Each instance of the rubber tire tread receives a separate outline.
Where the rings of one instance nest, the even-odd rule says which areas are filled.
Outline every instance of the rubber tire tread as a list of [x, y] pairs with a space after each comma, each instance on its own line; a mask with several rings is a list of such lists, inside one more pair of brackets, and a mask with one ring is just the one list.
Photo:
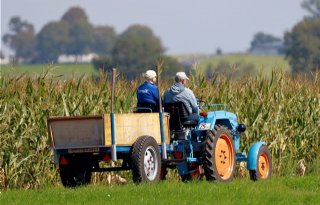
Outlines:
[[[232, 136], [228, 128], [223, 126], [217, 125], [216, 124], [213, 130], [208, 130], [206, 133], [206, 140], [204, 141], [203, 148], [203, 156], [202, 154], [203, 164], [204, 174], [206, 178], [207, 182], [208, 181], [231, 182], [234, 177], [235, 168], [236, 162], [235, 150], [233, 141]], [[223, 134], [223, 133], [227, 135], [231, 141], [234, 153], [234, 161], [231, 176], [227, 179], [222, 179], [219, 175], [216, 168], [214, 156], [215, 150], [215, 146], [217, 142], [219, 135]]]
[[[262, 145], [259, 149], [258, 154], [258, 158], [256, 159], [259, 160], [259, 156], [263, 155], [262, 154], [262, 153], [266, 153], [267, 156], [269, 161], [269, 173], [266, 179], [263, 179], [264, 180], [271, 178], [272, 172], [272, 162], [271, 155], [266, 145]], [[256, 181], [261, 180], [261, 178], [259, 174], [258, 173], [258, 168], [257, 166], [257, 170], [249, 170], [250, 179], [253, 181]], [[258, 165], [258, 161], [257, 160], [257, 165]]]
[[[157, 182], [160, 180], [161, 168], [161, 160], [160, 151], [156, 141], [153, 137], [149, 136], [142, 136], [137, 139], [133, 146], [131, 160], [131, 164], [133, 180], [136, 183], [145, 182], [150, 183]], [[146, 149], [149, 146], [153, 146], [157, 154], [158, 163], [158, 167], [155, 179], [151, 181], [148, 179], [144, 171], [144, 156]]]

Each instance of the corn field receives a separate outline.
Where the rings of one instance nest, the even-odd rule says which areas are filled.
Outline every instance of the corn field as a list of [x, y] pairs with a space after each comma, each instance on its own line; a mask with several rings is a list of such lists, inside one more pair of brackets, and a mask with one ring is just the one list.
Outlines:
[[[198, 98], [210, 103], [225, 103], [230, 111], [237, 114], [239, 122], [246, 124], [247, 130], [242, 134], [240, 151], [247, 151], [253, 142], [262, 140], [267, 142], [273, 158], [273, 172], [274, 176], [293, 175], [298, 175], [297, 166], [302, 159], [306, 168], [306, 174], [320, 174], [320, 136], [319, 132], [320, 118], [320, 73], [314, 75], [312, 79], [301, 77], [292, 78], [281, 72], [273, 72], [271, 79], [260, 76], [235, 80], [231, 80], [223, 76], [216, 76], [208, 81], [200, 72], [192, 76], [189, 86]], [[97, 115], [110, 112], [111, 84], [109, 75], [100, 74], [99, 80], [93, 77], [84, 76], [63, 80], [55, 77], [48, 71], [36, 77], [32, 77], [23, 75], [11, 77], [5, 76], [0, 76], [0, 188], [32, 188], [44, 185], [54, 185], [59, 183], [59, 175], [56, 167], [53, 163], [53, 157], [49, 146], [46, 121], [48, 116], [64, 116]], [[132, 112], [136, 104], [136, 89], [143, 80], [126, 81], [119, 76], [116, 86], [115, 113]], [[162, 93], [171, 86], [172, 80], [162, 80], [160, 88]]]

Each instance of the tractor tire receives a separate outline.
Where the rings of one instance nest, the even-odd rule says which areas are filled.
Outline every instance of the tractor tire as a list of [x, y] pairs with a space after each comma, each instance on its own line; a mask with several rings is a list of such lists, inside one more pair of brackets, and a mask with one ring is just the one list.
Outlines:
[[61, 181], [64, 187], [68, 187], [70, 188], [85, 185], [90, 183], [91, 179], [91, 175], [92, 175], [91, 171], [90, 171], [83, 166], [79, 165], [75, 163], [71, 163], [73, 164], [64, 165], [60, 165], [59, 168]]
[[262, 145], [259, 150], [258, 153], [257, 162], [257, 166], [256, 170], [249, 170], [250, 178], [251, 180], [256, 181], [261, 180], [265, 180], [270, 178], [272, 173], [272, 161], [270, 153], [266, 145]]
[[139, 138], [136, 141], [133, 146], [131, 162], [133, 179], [134, 182], [137, 183], [143, 182], [150, 183], [156, 182], [160, 180], [161, 168], [161, 160], [160, 151], [157, 143], [153, 137], [147, 136], [143, 136]]
[[209, 181], [228, 182], [232, 181], [235, 171], [236, 159], [236, 155], [233, 141], [232, 136], [228, 128], [221, 126], [216, 125], [214, 130], [208, 130], [206, 134], [206, 139], [203, 146], [203, 164], [204, 174], [207, 180]]

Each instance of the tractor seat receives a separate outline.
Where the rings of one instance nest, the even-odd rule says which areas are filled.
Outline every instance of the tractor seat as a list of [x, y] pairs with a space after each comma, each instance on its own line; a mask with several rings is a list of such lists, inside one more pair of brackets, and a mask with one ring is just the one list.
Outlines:
[[[182, 125], [185, 127], [194, 127], [198, 125], [199, 119], [187, 119], [187, 120], [182, 122]], [[193, 115], [192, 113], [191, 115]]]
[[170, 125], [170, 129], [175, 130], [175, 131], [182, 130], [183, 127], [194, 127], [198, 125], [199, 120], [199, 116], [196, 114], [189, 114], [183, 102], [176, 102], [174, 103], [166, 103], [163, 105], [164, 109], [164, 111], [170, 113], [170, 119], [169, 123]]
[[152, 103], [141, 102], [137, 103], [136, 112], [141, 113], [156, 112], [158, 112], [158, 106], [157, 108], [156, 104]]

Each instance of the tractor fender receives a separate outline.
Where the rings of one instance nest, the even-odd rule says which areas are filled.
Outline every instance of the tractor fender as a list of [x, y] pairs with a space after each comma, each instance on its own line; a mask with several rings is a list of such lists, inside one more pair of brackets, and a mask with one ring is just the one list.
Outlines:
[[254, 143], [250, 148], [248, 153], [247, 162], [247, 169], [250, 170], [257, 170], [257, 162], [258, 154], [259, 150], [262, 145], [266, 144], [265, 142], [261, 141]]

